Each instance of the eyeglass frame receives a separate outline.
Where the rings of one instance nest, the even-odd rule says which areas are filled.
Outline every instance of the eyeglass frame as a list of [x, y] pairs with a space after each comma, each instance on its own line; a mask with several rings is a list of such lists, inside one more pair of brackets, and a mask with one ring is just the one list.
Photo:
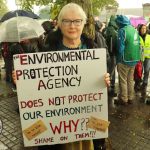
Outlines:
[[[63, 25], [66, 26], [71, 26], [73, 22], [74, 27], [75, 26], [80, 26], [82, 24], [83, 20], [81, 19], [70, 20], [68, 19], [63, 19], [62, 22]], [[65, 23], [65, 21], [66, 21], [66, 22]]]

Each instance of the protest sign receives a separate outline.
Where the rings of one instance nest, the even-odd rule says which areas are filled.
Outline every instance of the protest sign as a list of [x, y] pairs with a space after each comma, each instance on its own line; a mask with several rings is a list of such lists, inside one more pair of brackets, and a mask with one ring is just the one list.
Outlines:
[[14, 64], [17, 82], [17, 91], [21, 122], [24, 141], [24, 146], [50, 145], [59, 143], [66, 143], [76, 141], [109, 137], [108, 136], [108, 122], [107, 88], [104, 79], [104, 75], [106, 72], [106, 49], [88, 49], [84, 50], [58, 51], [50, 52], [14, 55]]

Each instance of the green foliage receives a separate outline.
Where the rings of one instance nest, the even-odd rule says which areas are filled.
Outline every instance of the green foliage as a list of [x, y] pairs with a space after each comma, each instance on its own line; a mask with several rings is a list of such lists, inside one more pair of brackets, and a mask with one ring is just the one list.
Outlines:
[[[33, 9], [33, 5], [41, 6], [43, 5], [46, 6], [53, 2], [53, 0], [20, 0], [21, 1], [21, 8], [26, 10], [32, 10]], [[18, 0], [19, 1], [19, 0]]]
[[83, 9], [86, 13], [88, 18], [87, 23], [84, 27], [83, 33], [84, 33], [90, 38], [93, 40], [95, 39], [95, 31], [94, 20], [93, 16], [99, 14], [103, 7], [111, 5], [112, 6], [117, 6], [117, 2], [114, 0], [54, 0], [21, 0], [23, 1], [22, 6], [23, 8], [28, 9], [32, 9], [32, 7], [34, 4], [39, 5], [47, 5], [52, 4], [51, 6], [50, 13], [51, 19], [54, 19], [58, 15], [61, 8], [66, 4], [72, 2], [79, 4]]
[[40, 9], [39, 14], [39, 16], [43, 19], [50, 19], [50, 8], [47, 6], [42, 9]]
[[92, 6], [94, 14], [94, 15], [98, 15], [100, 11], [101, 10], [105, 7], [109, 6], [109, 5], [113, 6], [118, 7], [118, 3], [114, 0], [92, 0]]
[[4, 16], [2, 15], [5, 14], [8, 10], [8, 9], [6, 5], [6, 0], [0, 0], [0, 17]]
[[[37, 5], [39, 6], [46, 5], [44, 6], [49, 5], [52, 3], [53, 3], [53, 5], [51, 9], [51, 16], [53, 16], [53, 18], [57, 15], [62, 7], [66, 4], [70, 2], [77, 2], [78, 4], [82, 4], [83, 7], [85, 7], [84, 11], [85, 10], [87, 5], [85, 4], [92, 1], [92, 5], [91, 6], [93, 15], [98, 15], [101, 9], [106, 6], [110, 5], [114, 6], [118, 6], [118, 2], [117, 4], [116, 0], [55, 0], [55, 3], [54, 0], [19, 0], [23, 3], [21, 5], [23, 9], [30, 10], [34, 9], [33, 8], [33, 5]], [[89, 9], [88, 7], [87, 9]]]

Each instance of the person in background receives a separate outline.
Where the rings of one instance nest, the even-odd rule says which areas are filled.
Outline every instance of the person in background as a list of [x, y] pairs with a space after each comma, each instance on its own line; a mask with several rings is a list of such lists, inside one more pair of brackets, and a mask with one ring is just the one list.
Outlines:
[[107, 47], [105, 39], [103, 36], [102, 32], [103, 30], [103, 23], [102, 23], [98, 20], [96, 20], [95, 23], [95, 43], [97, 43], [98, 44], [100, 48], [106, 48], [107, 50]]
[[[134, 88], [135, 92], [140, 92], [141, 91], [141, 87], [143, 72], [143, 68], [142, 57], [143, 49], [141, 45], [141, 60], [136, 64], [134, 72], [134, 82], [135, 80]], [[137, 29], [137, 30], [140, 36], [140, 31], [139, 31], [141, 27], [142, 24], [138, 24]]]
[[114, 103], [120, 105], [125, 105], [132, 104], [134, 99], [134, 81], [133, 79], [135, 66], [140, 59], [141, 58], [140, 47], [140, 38], [138, 33], [136, 29], [131, 25], [129, 20], [126, 16], [120, 15], [118, 15], [116, 19], [116, 21], [119, 27], [118, 34], [118, 44], [117, 63], [117, 67], [119, 82], [119, 91], [118, 100], [115, 100]]
[[147, 26], [147, 33], [150, 34], [150, 23], [148, 23]]
[[5, 75], [5, 78], [6, 82], [12, 83], [12, 75], [11, 77], [12, 71], [13, 61], [10, 50], [10, 47], [12, 44], [8, 42], [3, 42], [1, 43], [2, 47], [1, 49], [2, 56], [4, 60]]
[[47, 21], [42, 24], [43, 27], [45, 31], [44, 36], [45, 34], [44, 40], [45, 48], [46, 46], [47, 44], [48, 46], [49, 41], [51, 38], [52, 37], [48, 37], [52, 35], [49, 33], [56, 31], [57, 29], [57, 16], [55, 19], [51, 21]]
[[44, 29], [45, 30], [44, 35], [44, 44], [48, 43], [48, 36], [51, 31], [52, 33], [54, 28], [51, 21], [44, 21], [42, 24], [42, 26]]
[[[13, 92], [16, 92], [16, 86], [13, 81], [12, 76], [12, 72], [14, 68], [13, 61], [13, 55], [18, 54], [25, 53], [29, 53], [38, 52], [39, 50], [37, 43], [37, 39], [29, 39], [31, 40], [25, 39], [27, 40], [24, 40], [20, 42], [2, 42], [2, 55], [4, 59], [5, 65], [5, 80], [10, 83], [11, 89], [12, 87]], [[18, 108], [17, 111], [18, 113]]]
[[139, 29], [140, 39], [140, 43], [143, 48], [144, 52], [143, 50], [143, 64], [144, 72], [143, 81], [141, 87], [141, 99], [144, 103], [145, 102], [147, 97], [146, 93], [148, 84], [148, 81], [150, 69], [150, 36], [147, 32], [147, 28], [146, 25], [142, 24]]
[[57, 19], [58, 21], [57, 17], [59, 16], [56, 16], [52, 21], [52, 27], [54, 31], [57, 30], [57, 24], [58, 26]]
[[139, 92], [141, 89], [142, 78], [143, 72], [143, 65], [141, 60], [136, 64], [134, 72], [134, 82], [135, 80], [134, 88], [135, 92]]
[[110, 20], [107, 27], [105, 33], [106, 31], [105, 39], [106, 37], [106, 42], [108, 47], [108, 51], [110, 56], [110, 63], [108, 67], [109, 69], [108, 68], [111, 78], [111, 84], [109, 92], [109, 95], [115, 97], [117, 96], [117, 93], [115, 91], [115, 75], [116, 61], [117, 49], [117, 45], [118, 29], [118, 25], [116, 23], [116, 16], [112, 15], [110, 18]]
[[[107, 63], [107, 70], [110, 62], [110, 57], [108, 52], [108, 48], [107, 47], [105, 38], [103, 36], [104, 24], [98, 20], [96, 20], [95, 23], [95, 37], [94, 42], [97, 46], [99, 48], [104, 48], [106, 49]], [[105, 140], [103, 139], [97, 139], [93, 140], [94, 145], [94, 149], [96, 149], [96, 150], [100, 148], [101, 147], [103, 149], [105, 149]], [[101, 146], [102, 145], [104, 146]]]
[[[83, 29], [87, 19], [86, 15], [82, 8], [78, 5], [74, 3], [69, 3], [62, 8], [58, 16], [58, 28], [55, 32], [51, 32], [49, 35], [49, 42], [46, 50], [44, 51], [55, 51], [70, 50], [89, 49], [98, 48], [98, 44], [93, 41], [82, 34]], [[60, 149], [65, 150], [104, 150], [106, 149], [105, 144], [105, 139], [99, 139], [95, 146], [94, 144], [93, 146], [93, 141], [91, 140], [87, 140], [63, 144], [59, 144], [48, 146], [39, 146], [38, 150], [45, 150], [49, 148], [51, 150], [56, 150]], [[104, 76], [104, 82], [105, 80], [107, 86], [111, 85], [110, 84], [110, 78], [108, 73], [107, 72]], [[13, 71], [13, 78], [15, 82], [16, 80], [15, 73]], [[99, 69], [101, 68], [96, 68]]]
[[108, 51], [108, 47], [107, 47], [105, 38], [104, 38], [102, 33], [103, 29], [102, 31], [103, 27], [103, 23], [98, 20], [96, 20], [95, 23], [95, 36], [94, 43], [96, 43], [98, 48], [105, 48], [106, 49], [107, 61], [107, 71], [110, 72], [108, 71], [109, 69], [108, 70], [110, 63], [110, 56]]

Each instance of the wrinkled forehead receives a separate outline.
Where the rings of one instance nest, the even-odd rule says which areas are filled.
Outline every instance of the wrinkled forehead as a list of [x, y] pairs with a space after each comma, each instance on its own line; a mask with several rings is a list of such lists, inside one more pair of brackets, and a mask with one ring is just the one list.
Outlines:
[[82, 16], [79, 11], [78, 11], [74, 9], [68, 9], [64, 11], [62, 15], [62, 19], [66, 18], [65, 19], [67, 18], [68, 19], [82, 19]]

